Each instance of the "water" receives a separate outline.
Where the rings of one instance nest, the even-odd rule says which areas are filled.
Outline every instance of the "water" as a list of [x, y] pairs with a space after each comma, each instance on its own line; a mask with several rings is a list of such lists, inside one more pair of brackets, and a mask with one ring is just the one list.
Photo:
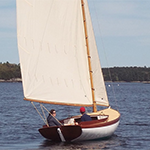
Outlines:
[[[134, 83], [113, 83], [113, 89], [112, 85], [108, 85], [111, 83], [106, 83], [106, 85], [111, 106], [116, 109], [118, 109], [121, 114], [121, 119], [120, 124], [113, 136], [110, 138], [101, 140], [89, 141], [73, 143], [59, 143], [51, 142], [46, 140], [39, 134], [38, 129], [43, 125], [43, 121], [36, 112], [31, 103], [23, 100], [22, 83], [0, 83], [0, 150], [40, 150], [63, 149], [75, 149], [82, 150], [91, 149], [124, 150], [150, 150], [150, 84]], [[69, 115], [74, 115], [79, 114], [79, 107], [71, 107], [52, 105], [46, 105], [49, 110], [53, 108], [57, 110], [57, 118], [61, 119]], [[115, 90], [115, 95], [113, 94]]]

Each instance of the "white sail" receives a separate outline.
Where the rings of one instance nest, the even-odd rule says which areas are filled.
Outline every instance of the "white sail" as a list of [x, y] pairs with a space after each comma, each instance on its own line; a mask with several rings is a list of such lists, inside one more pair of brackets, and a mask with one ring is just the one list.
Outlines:
[[108, 106], [109, 106], [109, 104], [106, 91], [105, 86], [104, 80], [103, 77], [100, 63], [97, 49], [94, 33], [93, 31], [91, 19], [89, 11], [88, 6], [87, 0], [83, 1], [85, 2], [85, 10], [86, 20], [88, 36], [89, 47], [91, 59], [89, 60], [91, 60], [93, 79], [95, 98], [96, 103], [101, 105]]
[[[91, 85], [90, 80], [86, 46], [81, 1], [79, 0], [17, 0], [17, 28], [18, 46], [20, 59], [20, 63], [22, 75], [23, 87], [25, 99], [35, 101], [49, 103], [72, 105], [83, 105], [92, 106], [92, 98]], [[95, 97], [97, 102], [103, 105], [108, 105], [108, 102], [106, 94], [97, 52], [95, 41], [90, 18], [88, 8], [86, 8], [87, 15], [88, 25], [90, 51], [92, 58], [93, 77], [95, 92]], [[103, 98], [105, 100], [100, 100]]]

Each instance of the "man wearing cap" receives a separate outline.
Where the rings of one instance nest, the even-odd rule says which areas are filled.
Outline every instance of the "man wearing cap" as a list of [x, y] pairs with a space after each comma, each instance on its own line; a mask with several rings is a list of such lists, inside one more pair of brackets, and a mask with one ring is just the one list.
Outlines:
[[90, 116], [85, 113], [85, 108], [83, 107], [80, 108], [80, 113], [82, 114], [81, 121], [81, 122], [84, 121], [91, 121], [92, 120]]

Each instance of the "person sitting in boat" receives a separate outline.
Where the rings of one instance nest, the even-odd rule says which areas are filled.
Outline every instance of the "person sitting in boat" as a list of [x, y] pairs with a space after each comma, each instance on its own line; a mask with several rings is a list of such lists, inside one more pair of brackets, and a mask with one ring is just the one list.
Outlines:
[[49, 116], [47, 117], [47, 121], [50, 127], [51, 126], [61, 126], [61, 124], [56, 118], [56, 112], [53, 108], [52, 110], [51, 108]]
[[83, 107], [80, 108], [80, 113], [82, 114], [81, 118], [81, 122], [84, 121], [91, 121], [92, 120], [90, 116], [85, 113], [85, 108]]

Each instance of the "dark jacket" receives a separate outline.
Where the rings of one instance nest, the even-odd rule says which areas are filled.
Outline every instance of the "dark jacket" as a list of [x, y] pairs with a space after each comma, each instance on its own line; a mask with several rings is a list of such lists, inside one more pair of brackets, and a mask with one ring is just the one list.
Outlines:
[[51, 126], [60, 126], [61, 125], [53, 116], [49, 114], [48, 118], [47, 116], [47, 121], [50, 127]]
[[90, 116], [85, 113], [84, 113], [81, 118], [81, 121], [91, 121], [92, 120]]

